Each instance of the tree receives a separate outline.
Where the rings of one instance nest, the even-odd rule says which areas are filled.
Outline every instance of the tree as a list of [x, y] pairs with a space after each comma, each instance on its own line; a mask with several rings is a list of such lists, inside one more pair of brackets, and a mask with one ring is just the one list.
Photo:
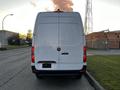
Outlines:
[[32, 31], [30, 30], [28, 30], [27, 37], [27, 39], [32, 39]]
[[22, 45], [26, 44], [26, 40], [27, 36], [24, 34], [20, 34], [19, 32], [19, 35], [20, 45]]
[[19, 32], [19, 38], [23, 40], [26, 40], [27, 36], [24, 34], [20, 34]]
[[30, 30], [28, 30], [27, 37], [26, 39], [29, 45], [31, 46], [32, 42], [32, 31]]
[[19, 38], [19, 34], [13, 34], [12, 36], [8, 37], [8, 44], [11, 45], [19, 45], [20, 43]]

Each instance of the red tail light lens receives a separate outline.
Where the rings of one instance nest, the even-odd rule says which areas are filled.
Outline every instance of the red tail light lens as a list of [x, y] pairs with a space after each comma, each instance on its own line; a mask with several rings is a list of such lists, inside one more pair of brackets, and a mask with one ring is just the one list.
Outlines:
[[32, 47], [31, 52], [33, 55], [34, 53], [34, 47]]
[[35, 62], [34, 51], [34, 47], [32, 47], [31, 50], [31, 60], [33, 64]]
[[83, 62], [85, 63], [87, 60], [87, 56], [85, 54], [83, 57]]
[[86, 52], [87, 48], [85, 46], [83, 49], [84, 52], [83, 59], [84, 64], [87, 60]]
[[86, 55], [86, 47], [84, 47], [84, 55]]
[[35, 59], [35, 58], [32, 54], [31, 60], [32, 58], [32, 63], [34, 63]]

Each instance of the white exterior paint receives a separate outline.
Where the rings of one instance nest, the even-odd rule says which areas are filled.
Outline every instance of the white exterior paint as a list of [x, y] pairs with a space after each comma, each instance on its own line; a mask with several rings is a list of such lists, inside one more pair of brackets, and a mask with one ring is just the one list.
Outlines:
[[[36, 20], [33, 37], [33, 40], [32, 45], [35, 49], [34, 53], [35, 57], [35, 64], [33, 63], [30, 64], [33, 66], [35, 66], [36, 70], [81, 70], [86, 63], [83, 63], [83, 48], [85, 45], [85, 38], [84, 34], [82, 21], [79, 13], [75, 12], [40, 12], [37, 17]], [[42, 63], [37, 63], [40, 61], [54, 61], [57, 63], [51, 63], [51, 68], [44, 68], [42, 67]], [[59, 47], [61, 48], [61, 51], [57, 51], [58, 46]], [[68, 53], [68, 55], [63, 55], [63, 53]]]

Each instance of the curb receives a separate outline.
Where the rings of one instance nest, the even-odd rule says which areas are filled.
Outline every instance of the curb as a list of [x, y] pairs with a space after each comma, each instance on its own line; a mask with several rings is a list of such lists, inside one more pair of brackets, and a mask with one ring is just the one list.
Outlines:
[[91, 74], [87, 71], [86, 70], [85, 76], [89, 82], [95, 89], [96, 90], [106, 90], [92, 77], [94, 76], [90, 75]]

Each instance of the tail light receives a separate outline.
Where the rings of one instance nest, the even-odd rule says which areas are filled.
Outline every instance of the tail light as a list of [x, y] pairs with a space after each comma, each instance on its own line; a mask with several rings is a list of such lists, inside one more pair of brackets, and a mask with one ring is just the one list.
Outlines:
[[86, 52], [87, 48], [84, 46], [83, 51], [83, 55], [84, 53], [83, 58], [83, 59], [84, 64], [87, 60]]
[[31, 60], [33, 64], [35, 62], [34, 51], [34, 47], [32, 47], [31, 50]]

